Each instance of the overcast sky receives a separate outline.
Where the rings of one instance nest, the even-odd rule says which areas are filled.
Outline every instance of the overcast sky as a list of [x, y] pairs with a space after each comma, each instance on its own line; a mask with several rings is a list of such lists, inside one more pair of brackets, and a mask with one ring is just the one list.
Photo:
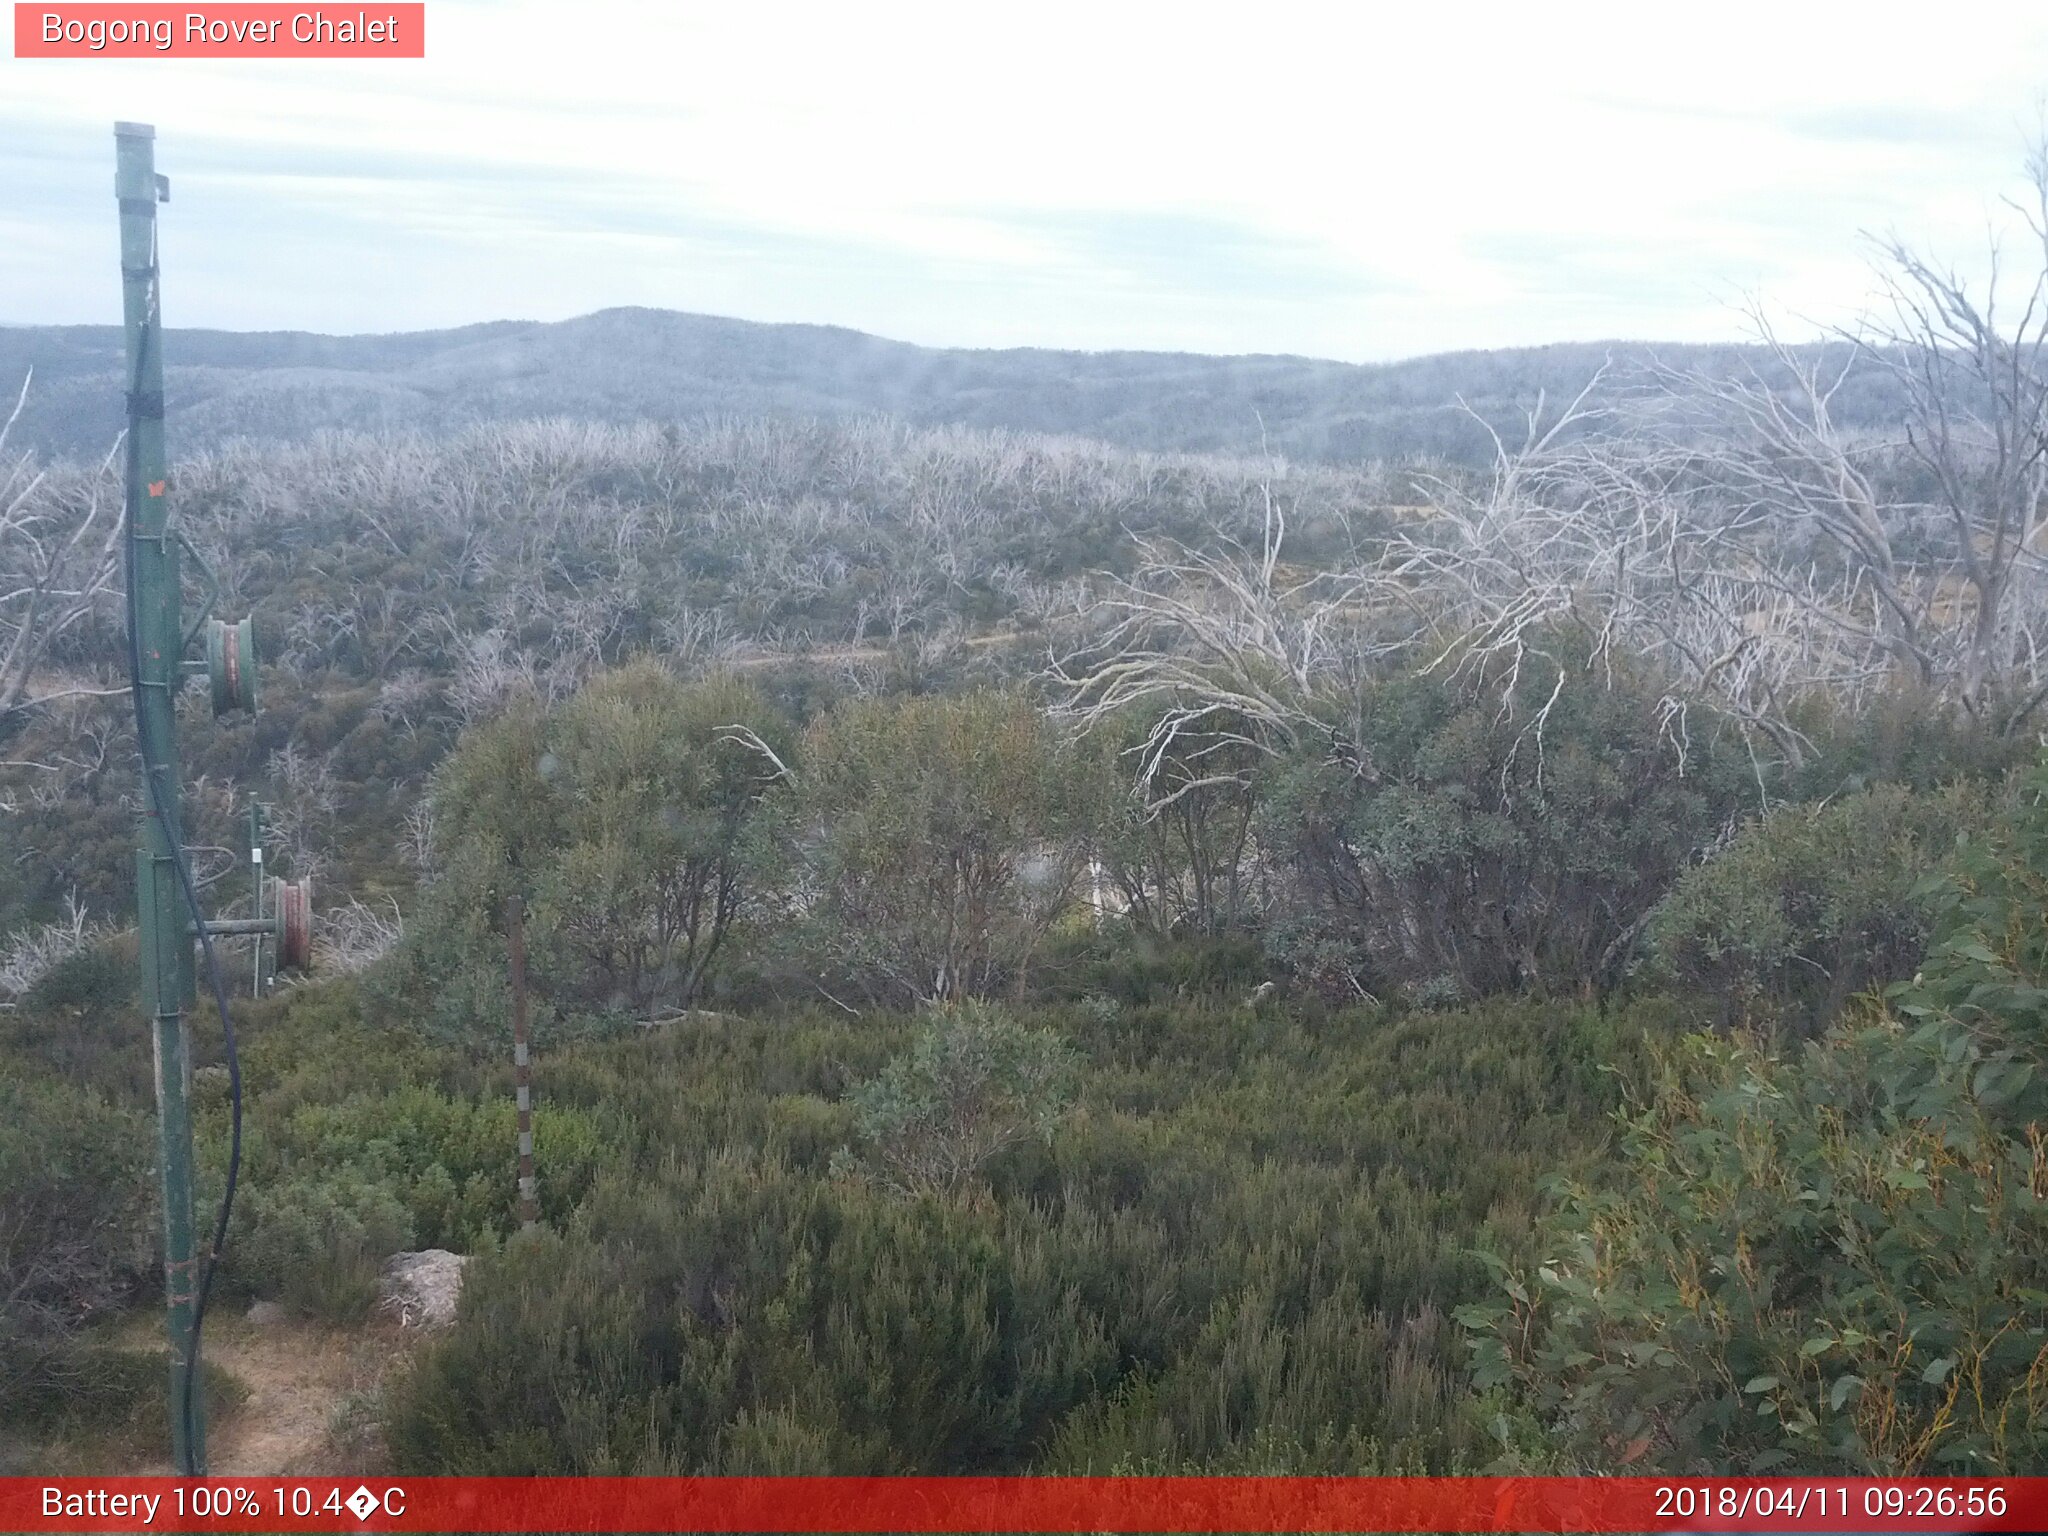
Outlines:
[[622, 303], [847, 326], [928, 344], [1299, 353], [1363, 361], [1443, 350], [1599, 338], [1712, 339], [1739, 335], [1745, 293], [1811, 322], [1851, 317], [1872, 287], [1861, 231], [1897, 231], [1964, 265], [2002, 225], [2048, 86], [2048, 5], [1839, 5], [1790, 0], [1759, 6], [1170, 5], [943, 5], [429, 0], [426, 61], [0, 60], [0, 322], [105, 322], [119, 318], [111, 122], [152, 121], [175, 200], [164, 209], [165, 315], [173, 325], [358, 332], [571, 316]]

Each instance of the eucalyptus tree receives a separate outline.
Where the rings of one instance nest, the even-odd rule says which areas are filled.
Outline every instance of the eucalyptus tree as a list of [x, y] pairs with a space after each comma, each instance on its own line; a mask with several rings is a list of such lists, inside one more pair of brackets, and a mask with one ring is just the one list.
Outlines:
[[799, 860], [797, 902], [806, 953], [863, 994], [884, 1002], [951, 1001], [990, 994], [1021, 978], [1058, 920], [1072, 910], [1097, 829], [1099, 780], [1087, 758], [1023, 694], [985, 690], [960, 696], [853, 700], [817, 720], [805, 735], [786, 803]]

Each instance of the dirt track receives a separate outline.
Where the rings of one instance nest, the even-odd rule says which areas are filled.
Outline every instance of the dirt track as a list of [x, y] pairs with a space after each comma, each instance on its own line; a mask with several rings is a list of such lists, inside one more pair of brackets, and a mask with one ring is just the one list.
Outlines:
[[[257, 1325], [234, 1316], [208, 1321], [205, 1358], [230, 1373], [248, 1393], [245, 1402], [208, 1429], [209, 1473], [215, 1476], [314, 1475], [373, 1470], [374, 1450], [352, 1428], [364, 1421], [363, 1410], [386, 1373], [408, 1353], [411, 1341], [389, 1323], [376, 1322], [357, 1329], [339, 1329], [287, 1321]], [[173, 1470], [166, 1461], [107, 1471], [141, 1475], [166, 1475]]]

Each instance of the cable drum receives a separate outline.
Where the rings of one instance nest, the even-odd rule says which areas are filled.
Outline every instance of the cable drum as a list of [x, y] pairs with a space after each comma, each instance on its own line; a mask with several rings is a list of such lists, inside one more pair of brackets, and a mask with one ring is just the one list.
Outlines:
[[216, 717], [236, 711], [255, 713], [257, 667], [252, 617], [233, 622], [212, 619], [207, 626], [207, 665], [211, 686], [213, 712]]
[[307, 876], [295, 881], [276, 880], [273, 887], [278, 935], [278, 962], [281, 968], [303, 971], [311, 969], [312, 959], [312, 930], [311, 877]]

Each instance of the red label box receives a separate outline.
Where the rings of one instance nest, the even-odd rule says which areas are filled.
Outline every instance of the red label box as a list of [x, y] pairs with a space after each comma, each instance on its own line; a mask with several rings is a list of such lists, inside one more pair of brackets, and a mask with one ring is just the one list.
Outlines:
[[0, 1479], [0, 1532], [387, 1533], [895, 1533], [899, 1536], [992, 1536], [996, 1533], [1295, 1533], [1765, 1533], [2038, 1532], [2048, 1528], [2048, 1478], [1976, 1480], [1760, 1478], [965, 1477], [454, 1478]]
[[14, 5], [14, 55], [18, 58], [425, 58], [425, 4], [372, 0], [332, 5], [249, 3], [199, 4], [46, 3], [18, 0]]

